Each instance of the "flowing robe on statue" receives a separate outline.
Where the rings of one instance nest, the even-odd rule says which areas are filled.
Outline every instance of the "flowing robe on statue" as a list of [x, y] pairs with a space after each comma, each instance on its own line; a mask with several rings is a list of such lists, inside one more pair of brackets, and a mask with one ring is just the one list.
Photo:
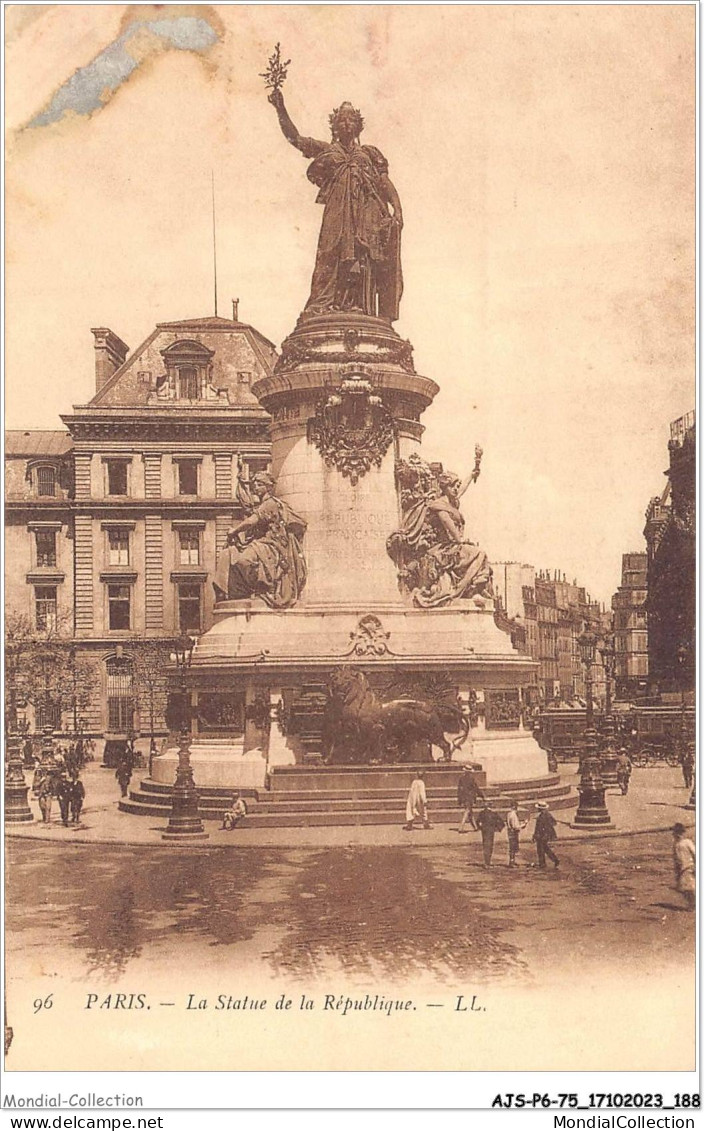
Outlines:
[[400, 231], [389, 213], [384, 196], [382, 179], [388, 171], [388, 163], [379, 150], [372, 146], [355, 144], [347, 150], [339, 141], [323, 142], [310, 138], [301, 138], [298, 146], [305, 156], [313, 159], [306, 176], [320, 188], [317, 200], [324, 208], [310, 295], [305, 310], [311, 314], [334, 310], [359, 310], [367, 314], [394, 320], [398, 318], [400, 300], [403, 288], [400, 255]]
[[218, 560], [214, 583], [215, 589], [231, 600], [258, 596], [273, 608], [286, 608], [295, 602], [303, 589], [306, 579], [306, 566], [300, 542], [307, 524], [282, 500], [270, 495], [251, 510], [258, 520], [249, 542], [243, 548], [235, 545], [225, 547]]
[[471, 597], [478, 593], [489, 595], [492, 575], [486, 553], [477, 545], [463, 540], [465, 524], [462, 514], [444, 494], [430, 501], [421, 500], [407, 511], [401, 529], [389, 539], [392, 556], [402, 554], [404, 546], [417, 553], [422, 570], [423, 584], [413, 590], [414, 601], [421, 607], [431, 607], [444, 604], [451, 600]]

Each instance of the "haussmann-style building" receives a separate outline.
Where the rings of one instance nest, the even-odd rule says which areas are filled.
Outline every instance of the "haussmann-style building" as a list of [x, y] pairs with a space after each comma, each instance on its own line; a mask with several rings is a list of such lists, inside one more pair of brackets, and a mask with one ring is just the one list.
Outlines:
[[[269, 466], [269, 418], [250, 391], [253, 383], [271, 374], [277, 355], [273, 344], [254, 328], [239, 321], [235, 319], [208, 317], [161, 323], [133, 353], [110, 328], [93, 328], [96, 390], [92, 400], [63, 415], [63, 431], [11, 431], [6, 434], [6, 612], [38, 635], [65, 644], [93, 672], [91, 702], [81, 711], [84, 734], [105, 739], [107, 749], [136, 731], [144, 748], [151, 726], [164, 735], [163, 696], [155, 719], [148, 719], [140, 673], [154, 663], [166, 668], [172, 639], [183, 632], [196, 637], [213, 625], [214, 590], [210, 581], [229, 528], [241, 511], [236, 495], [238, 463], [246, 477]], [[32, 705], [20, 703], [20, 716], [38, 730], [46, 723], [70, 730], [70, 720], [57, 720], [52, 705], [38, 698]]]

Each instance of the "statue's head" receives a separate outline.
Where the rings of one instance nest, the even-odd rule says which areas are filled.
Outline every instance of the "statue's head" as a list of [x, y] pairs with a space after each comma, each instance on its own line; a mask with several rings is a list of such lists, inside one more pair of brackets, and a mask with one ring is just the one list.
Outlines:
[[364, 127], [364, 120], [359, 110], [353, 107], [350, 102], [345, 101], [329, 115], [329, 119], [333, 140], [338, 140], [344, 143], [359, 137]]
[[257, 472], [253, 477], [251, 481], [251, 488], [254, 494], [260, 497], [267, 497], [273, 493], [275, 482], [272, 476], [266, 472]]
[[452, 496], [456, 496], [458, 492], [461, 482], [458, 476], [451, 472], [446, 472], [438, 475], [438, 484], [441, 490], [445, 495]]

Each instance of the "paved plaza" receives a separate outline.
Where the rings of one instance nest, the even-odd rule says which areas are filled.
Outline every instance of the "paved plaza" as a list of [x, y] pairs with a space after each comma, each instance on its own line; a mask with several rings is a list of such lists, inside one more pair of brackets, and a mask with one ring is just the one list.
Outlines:
[[[101, 843], [144, 845], [159, 845], [167, 822], [159, 817], [132, 816], [118, 810], [120, 791], [112, 771], [90, 763], [83, 776], [87, 796], [79, 826], [63, 828], [55, 801], [50, 825], [41, 823], [37, 802], [30, 796], [30, 804], [36, 819], [32, 824], [7, 825], [8, 836], [68, 843]], [[694, 825], [694, 813], [684, 808], [689, 800], [689, 791], [685, 789], [679, 769], [663, 765], [663, 768], [634, 769], [628, 795], [623, 797], [615, 786], [606, 792], [613, 827], [602, 832], [571, 829], [569, 825], [576, 809], [557, 811], [559, 838], [569, 840], [593, 839], [629, 833], [670, 829], [675, 821]], [[400, 808], [398, 826], [360, 826], [264, 829], [248, 829], [246, 823], [231, 832], [220, 831], [219, 822], [208, 821], [205, 826], [210, 838], [206, 845], [221, 847], [355, 845], [404, 845], [410, 837], [400, 829], [406, 817]], [[453, 844], [459, 840], [456, 824], [438, 824], [429, 830], [418, 830], [410, 835], [414, 844], [430, 845]], [[460, 838], [464, 848], [480, 857], [481, 849], [477, 833]], [[564, 781], [576, 787], [578, 781], [577, 766], [572, 764], [559, 768]], [[503, 853], [505, 833], [497, 841], [497, 857]], [[138, 773], [132, 779], [132, 788], [137, 787]], [[532, 833], [532, 821], [527, 830], [528, 838]], [[430, 797], [430, 815], [432, 820], [432, 791]]]

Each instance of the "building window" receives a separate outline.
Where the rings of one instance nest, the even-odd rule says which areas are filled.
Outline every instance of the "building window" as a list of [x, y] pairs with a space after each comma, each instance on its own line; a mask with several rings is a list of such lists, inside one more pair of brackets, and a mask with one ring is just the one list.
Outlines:
[[55, 701], [42, 698], [36, 703], [35, 710], [35, 727], [38, 731], [49, 727], [53, 730], [59, 730], [61, 726], [61, 714], [60, 705]]
[[250, 371], [238, 371], [237, 376], [239, 385], [249, 386], [251, 383], [251, 379], [252, 375]]
[[178, 610], [179, 630], [183, 633], [199, 633], [201, 629], [201, 585], [196, 583], [183, 583], [178, 585]]
[[109, 733], [128, 733], [134, 726], [135, 701], [132, 663], [129, 659], [114, 657], [106, 660], [107, 686], [108, 727]]
[[178, 460], [178, 491], [179, 495], [197, 495], [198, 491], [198, 460], [186, 459]]
[[107, 460], [108, 495], [127, 496], [127, 462], [122, 460]]
[[109, 564], [113, 566], [124, 566], [129, 565], [129, 530], [121, 528], [113, 528], [108, 531]]
[[193, 367], [183, 367], [178, 370], [179, 376], [179, 395], [181, 399], [195, 400], [199, 398], [199, 375], [197, 369]]
[[56, 472], [55, 468], [48, 466], [40, 466], [36, 469], [37, 475], [37, 493], [39, 496], [52, 497], [56, 496]]
[[130, 630], [130, 616], [131, 594], [129, 585], [108, 585], [109, 625], [110, 630]]
[[36, 625], [37, 630], [45, 632], [55, 631], [57, 626], [57, 586], [35, 587], [35, 603]]
[[55, 531], [36, 531], [35, 535], [36, 543], [36, 563], [38, 567], [56, 567], [57, 562], [56, 545], [56, 535]]
[[200, 564], [200, 536], [197, 530], [182, 529], [178, 532], [179, 544], [179, 564], [183, 566], [194, 565], [196, 566]]

